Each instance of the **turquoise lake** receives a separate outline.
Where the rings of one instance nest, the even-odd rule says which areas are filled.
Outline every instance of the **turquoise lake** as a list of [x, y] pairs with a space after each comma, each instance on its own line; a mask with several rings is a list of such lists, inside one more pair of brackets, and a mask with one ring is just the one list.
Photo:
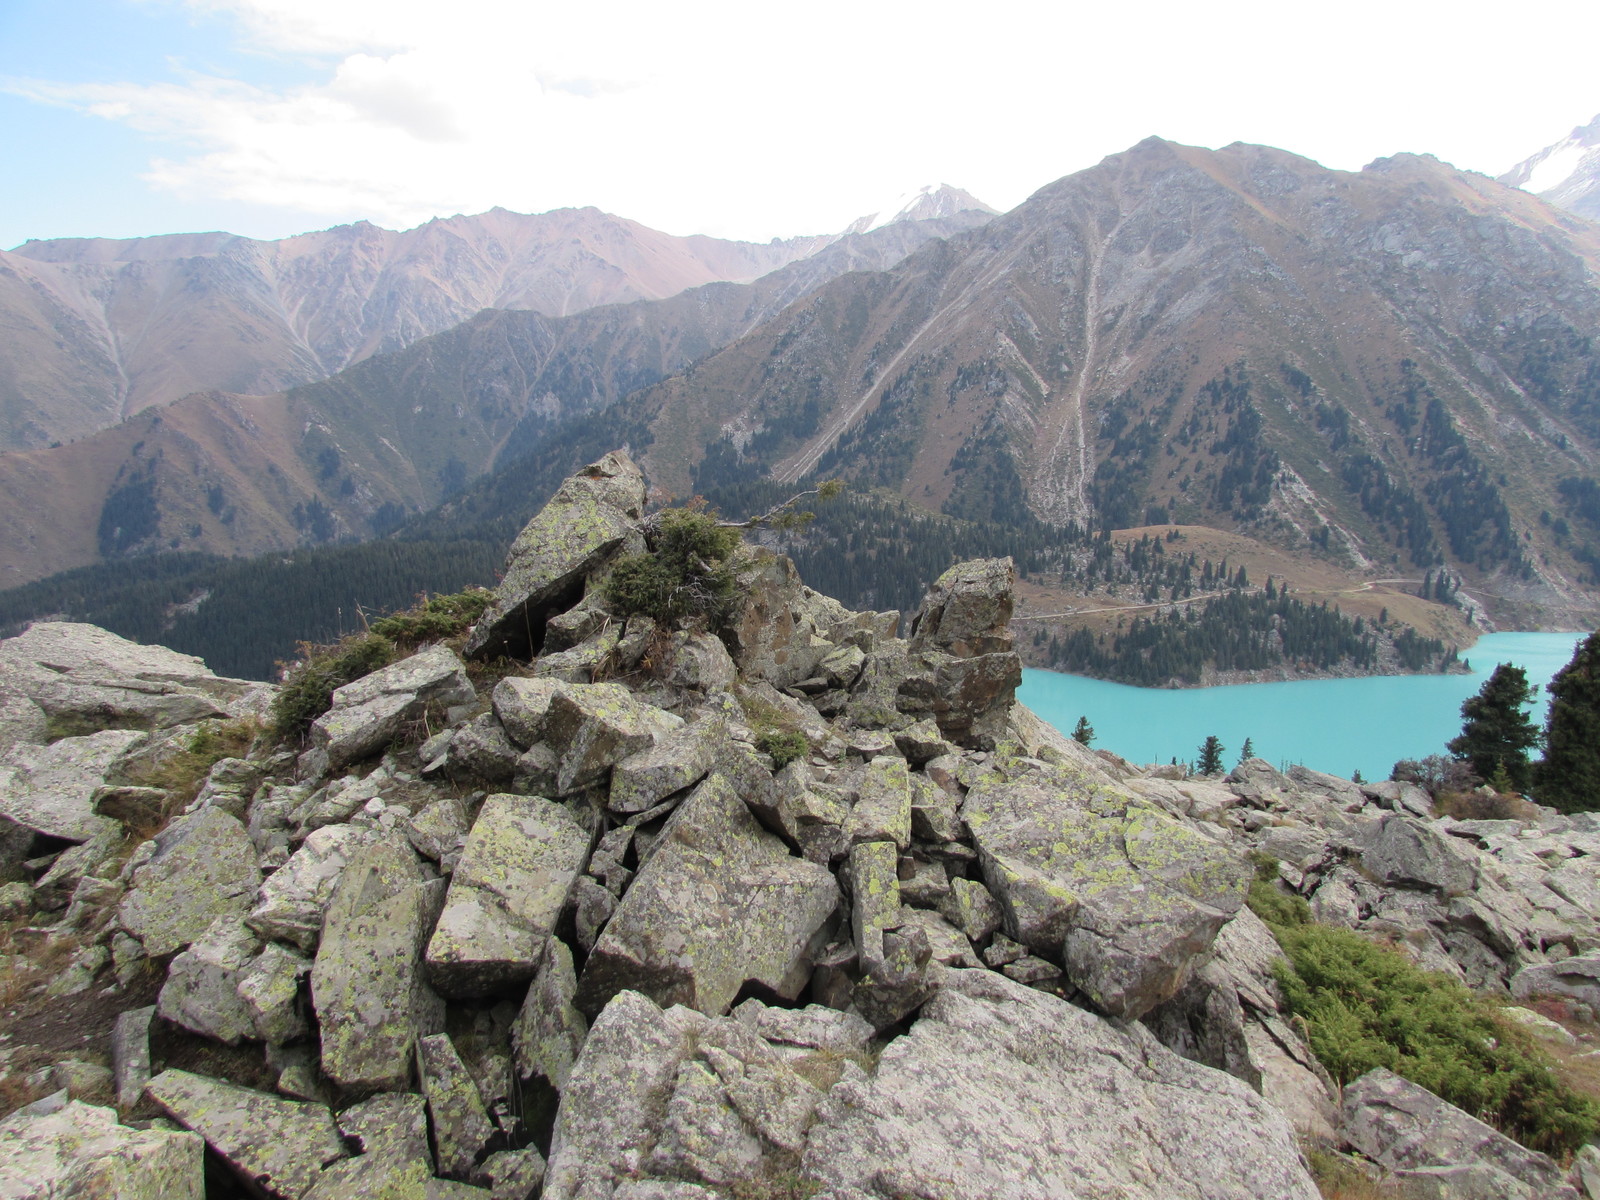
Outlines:
[[1225, 746], [1225, 761], [1231, 768], [1247, 736], [1256, 755], [1276, 765], [1298, 764], [1347, 778], [1358, 769], [1367, 780], [1387, 779], [1396, 760], [1445, 753], [1445, 743], [1461, 732], [1460, 703], [1477, 690], [1500, 661], [1522, 666], [1541, 693], [1534, 720], [1543, 725], [1547, 697], [1543, 686], [1569, 661], [1582, 633], [1497, 633], [1484, 636], [1461, 656], [1471, 663], [1470, 675], [1392, 676], [1266, 683], [1186, 689], [1146, 689], [1042, 670], [1025, 670], [1018, 698], [1051, 723], [1070, 734], [1081, 714], [1095, 729], [1094, 748], [1109, 750], [1137, 763], [1193, 760], [1206, 736], [1215, 733]]

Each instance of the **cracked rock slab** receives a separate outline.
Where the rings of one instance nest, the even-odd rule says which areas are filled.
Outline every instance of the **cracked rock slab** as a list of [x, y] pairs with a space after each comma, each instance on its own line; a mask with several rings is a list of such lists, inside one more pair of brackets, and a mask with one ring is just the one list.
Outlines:
[[588, 857], [591, 837], [566, 808], [543, 798], [505, 793], [490, 796], [483, 805], [452, 878], [444, 909], [427, 949], [428, 974], [438, 990], [450, 997], [484, 996], [528, 981], [534, 974], [541, 951]]
[[0, 1122], [0, 1195], [12, 1200], [64, 1200], [69, 1197], [100, 1200], [204, 1200], [203, 1139], [188, 1131], [139, 1130], [118, 1124], [116, 1111], [72, 1101], [53, 1111], [37, 1112], [25, 1107]]
[[118, 909], [122, 926], [142, 943], [146, 954], [155, 959], [179, 950], [201, 937], [218, 917], [245, 917], [260, 888], [261, 874], [254, 846], [240, 821], [219, 808], [207, 808], [178, 819], [156, 837], [154, 853], [134, 872], [131, 888]]

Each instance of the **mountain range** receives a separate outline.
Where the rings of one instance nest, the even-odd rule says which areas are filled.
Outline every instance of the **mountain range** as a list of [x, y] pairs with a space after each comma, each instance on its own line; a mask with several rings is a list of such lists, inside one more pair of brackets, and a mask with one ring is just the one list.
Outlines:
[[437, 220], [401, 233], [362, 222], [270, 242], [214, 232], [119, 240], [83, 238], [30, 241], [0, 256], [0, 312], [8, 335], [0, 346], [0, 449], [35, 448], [76, 438], [195, 392], [270, 393], [322, 378], [456, 325], [487, 308], [526, 310], [556, 318], [601, 305], [667, 297], [715, 281], [750, 281], [878, 225], [993, 211], [965, 192], [946, 186], [924, 189], [898, 211], [869, 214], [841, 233], [750, 243], [701, 236], [675, 237], [589, 207], [528, 215], [501, 210]]
[[[1600, 426], [1600, 227], [1507, 185], [1412, 154], [1341, 173], [1281, 150], [1237, 144], [1215, 152], [1152, 139], [1048, 186], [1004, 216], [966, 208], [952, 216], [866, 225], [748, 284], [713, 283], [673, 296], [558, 315], [497, 309], [308, 385], [268, 395], [208, 393], [151, 411], [69, 446], [0, 455], [0, 498], [18, 514], [40, 493], [63, 497], [49, 512], [10, 522], [0, 552], [7, 583], [74, 566], [169, 548], [246, 553], [381, 534], [480, 475], [550, 444], [574, 424], [600, 429], [641, 456], [661, 496], [765, 480], [795, 485], [834, 474], [962, 519], [1095, 530], [1177, 522], [1239, 532], [1342, 565], [1356, 578], [1456, 575], [1497, 619], [1523, 624], [1591, 622], [1600, 563], [1600, 501], [1594, 481]], [[926, 195], [882, 210], [915, 216]]]

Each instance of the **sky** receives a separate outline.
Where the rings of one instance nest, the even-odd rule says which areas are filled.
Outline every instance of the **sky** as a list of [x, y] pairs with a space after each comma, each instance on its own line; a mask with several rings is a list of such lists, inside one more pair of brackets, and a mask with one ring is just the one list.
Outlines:
[[392, 229], [499, 206], [526, 213], [589, 204], [668, 232], [754, 239], [833, 231], [923, 183], [951, 182], [1004, 211], [1044, 185], [1153, 135], [1214, 148], [1238, 141], [1272, 144], [1346, 171], [1395, 152], [1431, 153], [1460, 167], [1497, 175], [1600, 113], [1600, 75], [1592, 69], [1600, 22], [1596, 0], [1551, 0], [1523, 11], [1466, 0], [1350, 0], [1333, 6], [1225, 0], [1209, 3], [1002, 0], [994, 5], [811, 0], [801, 6], [769, 3], [501, 0], [0, 0], [0, 248], [32, 238], [140, 235], [218, 229], [269, 239], [365, 218]]

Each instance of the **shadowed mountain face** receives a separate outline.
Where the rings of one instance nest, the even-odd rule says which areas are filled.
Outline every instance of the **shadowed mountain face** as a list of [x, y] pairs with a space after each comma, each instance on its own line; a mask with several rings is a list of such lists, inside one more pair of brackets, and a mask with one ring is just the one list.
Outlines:
[[92, 433], [145, 409], [203, 390], [265, 394], [326, 377], [378, 353], [393, 352], [491, 307], [565, 316], [600, 305], [664, 298], [713, 281], [748, 281], [818, 252], [838, 240], [837, 235], [795, 238], [760, 244], [668, 235], [591, 208], [525, 216], [500, 209], [393, 233], [364, 222], [270, 242], [211, 232], [125, 240], [69, 239], [30, 242], [0, 257], [0, 317], [8, 332], [0, 351], [0, 449], [35, 448]]
[[655, 440], [645, 459], [654, 479], [673, 493], [766, 474], [785, 481], [840, 474], [956, 515], [1002, 519], [1027, 511], [1049, 522], [1124, 527], [1164, 519], [1242, 529], [1404, 574], [1447, 562], [1494, 589], [1506, 602], [1590, 609], [1584, 548], [1600, 531], [1560, 519], [1592, 476], [1600, 441], [1600, 231], [1525, 194], [1419, 156], [1383, 160], [1356, 174], [1334, 172], [1282, 151], [1238, 145], [1214, 153], [1153, 140], [1045, 188], [1015, 210], [960, 238], [928, 246], [888, 273], [836, 279], [759, 331], [638, 398]]
[[1575, 128], [1566, 138], [1547, 147], [1522, 162], [1498, 179], [1502, 183], [1527, 190], [1552, 204], [1591, 220], [1600, 220], [1600, 115], [1586, 126]]
[[429, 507], [507, 455], [529, 448], [551, 422], [596, 410], [750, 332], [789, 303], [842, 272], [883, 270], [932, 238], [966, 230], [988, 217], [973, 211], [951, 219], [896, 222], [864, 235], [845, 236], [751, 285], [713, 283], [662, 301], [595, 307], [568, 317], [493, 309], [397, 352], [369, 358], [327, 380], [264, 396], [213, 391], [140, 412], [118, 425], [62, 447], [0, 454], [0, 505], [10, 514], [0, 534], [0, 587], [98, 560], [179, 548], [244, 554], [381, 533], [411, 512]]

